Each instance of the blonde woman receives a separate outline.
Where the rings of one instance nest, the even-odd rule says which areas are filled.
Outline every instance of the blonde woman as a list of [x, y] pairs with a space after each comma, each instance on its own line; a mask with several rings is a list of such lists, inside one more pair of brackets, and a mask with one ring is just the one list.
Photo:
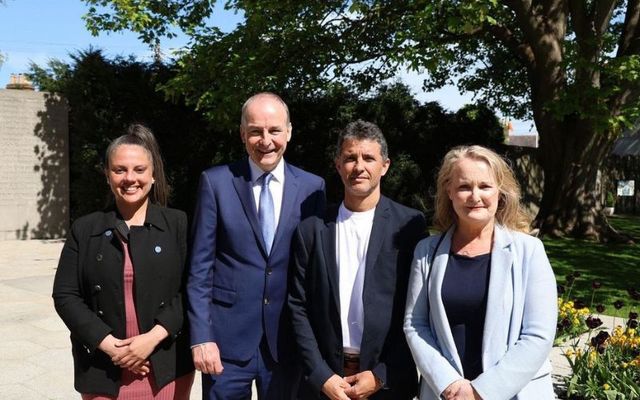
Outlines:
[[528, 235], [529, 219], [520, 204], [520, 191], [511, 169], [499, 155], [482, 146], [466, 146], [453, 149], [445, 156], [438, 175], [434, 223], [444, 233], [424, 239], [416, 247], [409, 285], [404, 330], [422, 379], [419, 399], [473, 400], [554, 399], [548, 356], [554, 339], [557, 314], [557, 296], [555, 278], [540, 240]]

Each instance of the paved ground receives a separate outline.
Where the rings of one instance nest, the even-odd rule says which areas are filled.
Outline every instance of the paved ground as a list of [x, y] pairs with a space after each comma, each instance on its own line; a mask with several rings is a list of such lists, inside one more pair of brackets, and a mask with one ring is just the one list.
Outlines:
[[[73, 390], [73, 372], [68, 331], [55, 312], [51, 297], [51, 290], [57, 262], [63, 241], [33, 241], [0, 241], [0, 372], [0, 398], [6, 400], [79, 399], [79, 395]], [[569, 373], [568, 365], [561, 354], [562, 349], [554, 348], [551, 359], [554, 366], [554, 377], [558, 382], [561, 376]], [[191, 399], [201, 399], [201, 384], [198, 376], [192, 391]], [[611, 319], [602, 318], [610, 325]]]
[[[51, 291], [57, 262], [63, 243], [62, 241], [33, 241], [0, 241], [0, 372], [0, 397], [4, 400], [36, 400], [49, 399], [64, 400], [81, 398], [73, 388], [73, 371], [68, 330], [54, 311]], [[199, 376], [192, 390], [191, 399], [200, 399], [202, 395]]]

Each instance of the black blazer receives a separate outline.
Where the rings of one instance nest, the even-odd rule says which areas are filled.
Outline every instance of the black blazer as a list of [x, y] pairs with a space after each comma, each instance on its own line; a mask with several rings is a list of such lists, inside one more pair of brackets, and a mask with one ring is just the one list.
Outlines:
[[[125, 318], [123, 276], [123, 253], [120, 241], [115, 234], [117, 213], [115, 209], [89, 214], [75, 221], [62, 251], [54, 282], [53, 297], [56, 310], [70, 331], [74, 363], [75, 387], [78, 392], [118, 395], [122, 370], [113, 364], [108, 356], [97, 348], [101, 341], [110, 333], [117, 338], [125, 338]], [[148, 332], [158, 322], [169, 332], [169, 337], [156, 347], [150, 358], [157, 387], [162, 387], [176, 378], [193, 370], [187, 334], [185, 330], [185, 311], [183, 307], [183, 293], [187, 247], [187, 220], [184, 212], [149, 204], [144, 225], [131, 228], [129, 237], [130, 253], [135, 271], [135, 288], [134, 293], [140, 333]]]
[[[375, 210], [373, 225], [368, 247], [363, 291], [364, 327], [360, 356], [360, 370], [370, 370], [383, 381], [385, 386], [370, 399], [412, 399], [417, 392], [418, 383], [416, 369], [402, 329], [410, 265], [415, 244], [427, 235], [424, 217], [419, 211], [401, 205], [382, 196]], [[338, 274], [336, 259], [336, 225], [337, 209], [330, 211], [325, 219], [310, 218], [300, 224], [294, 237], [290, 276], [291, 280], [288, 302], [291, 311], [295, 335], [302, 357], [304, 377], [301, 387], [299, 398], [304, 399], [326, 398], [321, 392], [322, 385], [334, 373], [343, 376], [343, 349], [340, 316]]]

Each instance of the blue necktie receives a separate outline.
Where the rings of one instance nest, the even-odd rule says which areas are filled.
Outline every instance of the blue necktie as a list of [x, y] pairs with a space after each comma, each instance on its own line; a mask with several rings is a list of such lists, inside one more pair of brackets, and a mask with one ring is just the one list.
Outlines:
[[266, 246], [267, 255], [270, 253], [275, 233], [275, 219], [273, 198], [269, 189], [269, 183], [273, 177], [273, 175], [269, 173], [265, 173], [262, 177], [262, 183], [259, 203], [258, 216], [262, 231], [262, 235]]

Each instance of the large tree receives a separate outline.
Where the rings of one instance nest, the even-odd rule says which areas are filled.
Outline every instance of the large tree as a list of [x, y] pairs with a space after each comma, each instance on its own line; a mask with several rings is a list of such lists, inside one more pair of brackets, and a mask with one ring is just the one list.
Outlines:
[[228, 33], [211, 24], [215, 0], [85, 0], [91, 6], [85, 20], [92, 31], [130, 29], [139, 33], [142, 40], [152, 45], [178, 29], [190, 36], [190, 43], [180, 57], [178, 75], [164, 87], [167, 93], [182, 94], [216, 120], [224, 123], [228, 117], [221, 111], [237, 105], [247, 93], [267, 88], [313, 96], [330, 81], [342, 81], [356, 84], [365, 91], [406, 68], [424, 73], [426, 90], [455, 82], [462, 90], [471, 91], [491, 105], [514, 117], [533, 117], [540, 136], [540, 148], [534, 153], [544, 173], [544, 190], [536, 222], [543, 232], [561, 235], [568, 234], [598, 238], [608, 232], [596, 191], [596, 176], [613, 142], [625, 124], [639, 117], [638, 94], [640, 75], [640, 0], [619, 1], [613, 0], [429, 0], [407, 1], [381, 0], [312, 1], [304, 0], [228, 0], [223, 7], [244, 15], [245, 21]]

